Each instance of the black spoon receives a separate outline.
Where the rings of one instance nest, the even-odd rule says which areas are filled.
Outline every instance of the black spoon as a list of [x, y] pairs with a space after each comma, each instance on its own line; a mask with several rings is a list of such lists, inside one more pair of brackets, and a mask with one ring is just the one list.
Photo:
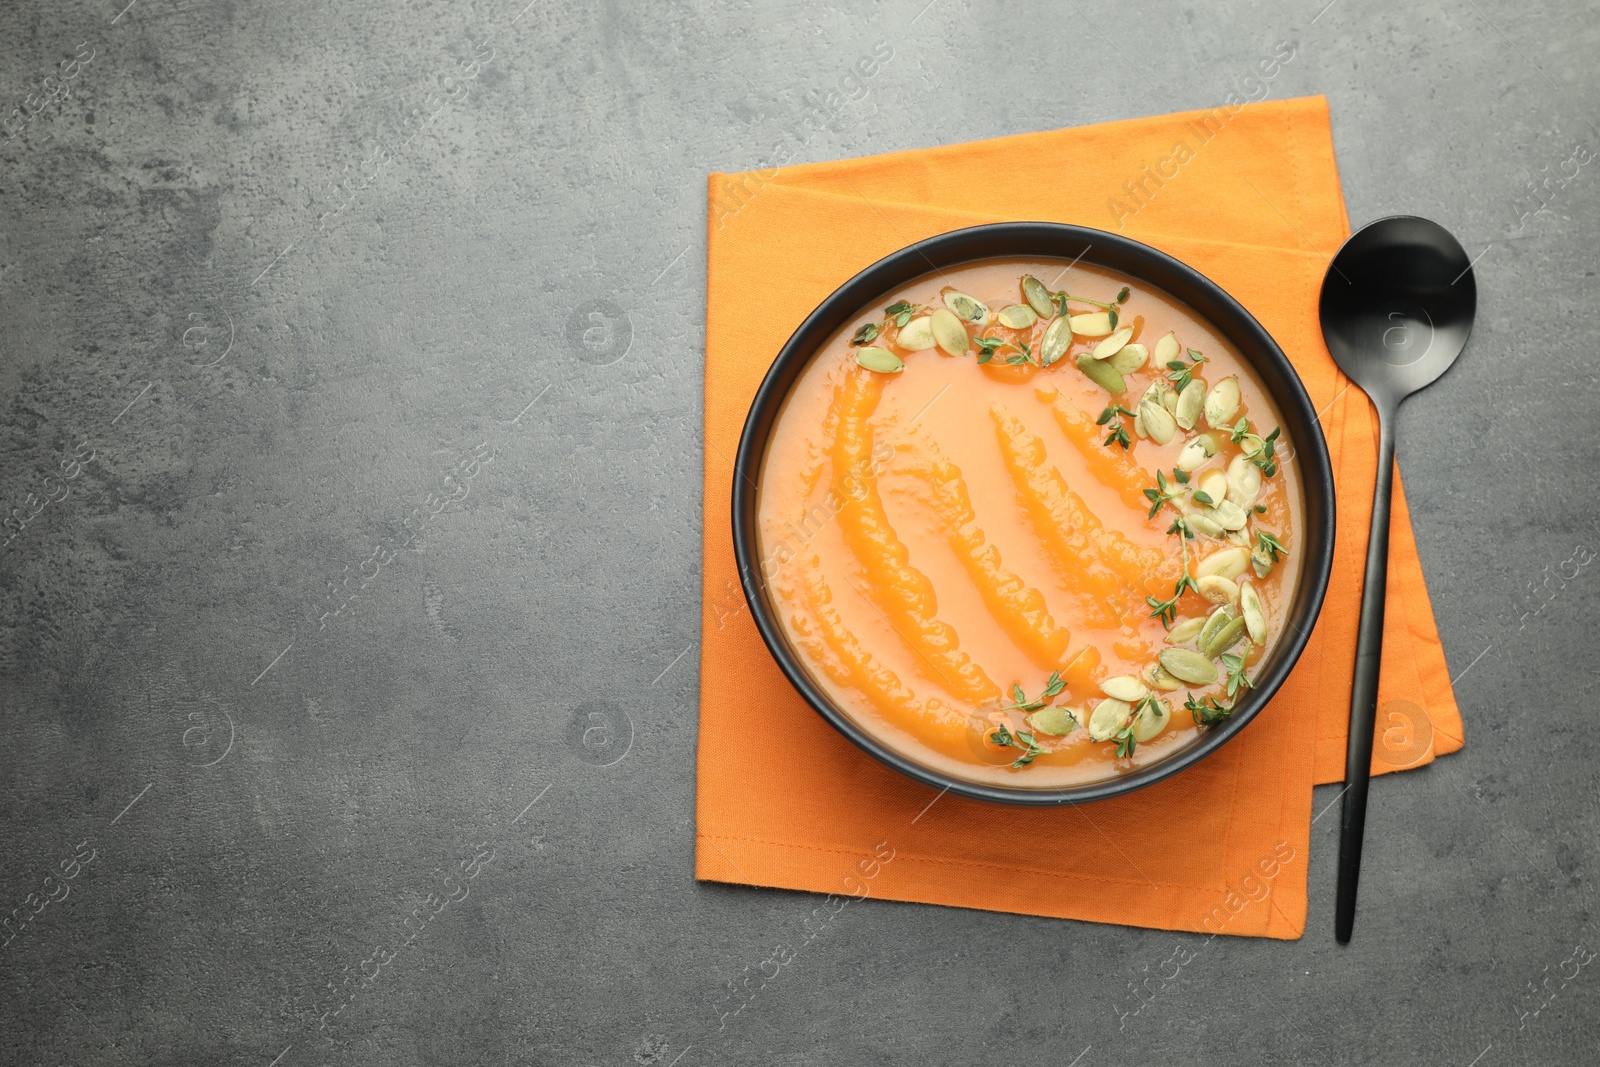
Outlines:
[[1476, 288], [1471, 263], [1458, 241], [1438, 224], [1413, 216], [1395, 216], [1374, 221], [1350, 237], [1336, 254], [1325, 277], [1320, 297], [1320, 319], [1325, 341], [1338, 366], [1371, 398], [1380, 418], [1378, 464], [1355, 661], [1339, 856], [1336, 910], [1336, 939], [1348, 944], [1353, 929], [1370, 773], [1384, 618], [1396, 418], [1402, 400], [1437, 380], [1455, 361], [1466, 343], [1475, 316]]

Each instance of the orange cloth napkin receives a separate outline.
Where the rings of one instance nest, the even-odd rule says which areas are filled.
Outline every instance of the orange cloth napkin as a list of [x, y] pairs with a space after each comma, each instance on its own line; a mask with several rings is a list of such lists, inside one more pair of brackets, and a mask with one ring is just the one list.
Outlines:
[[[1315, 97], [1143, 119], [709, 179], [702, 677], [698, 763], [697, 878], [1193, 931], [1295, 938], [1304, 930], [1312, 784], [1342, 781], [1351, 676], [1376, 457], [1376, 412], [1328, 356], [1317, 322], [1318, 292], [1328, 262], [1349, 230], [1334, 158], [1326, 100]], [[998, 806], [940, 793], [878, 764], [837, 733], [792, 690], [763, 645], [738, 587], [730, 526], [732, 462], [751, 398], [777, 352], [806, 314], [849, 276], [905, 244], [957, 228], [1005, 220], [1050, 220], [1115, 230], [1160, 248], [1211, 277], [1254, 313], [1289, 354], [1319, 412], [1333, 461], [1338, 498], [1338, 536], [1330, 590], [1309, 646], [1276, 698], [1237, 738], [1191, 769], [1126, 797], [1054, 810]], [[1396, 481], [1375, 772], [1419, 765], [1463, 745], [1463, 732], [1401, 489]]]

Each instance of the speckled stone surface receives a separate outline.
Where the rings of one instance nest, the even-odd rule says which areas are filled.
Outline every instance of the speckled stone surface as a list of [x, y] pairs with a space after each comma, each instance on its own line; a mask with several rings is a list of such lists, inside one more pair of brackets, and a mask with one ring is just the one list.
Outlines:
[[[0, 553], [0, 938], [0, 1062], [23, 1064], [1023, 1064], [1588, 1064], [1600, 1059], [1595, 708], [1597, 329], [1599, 14], [1579, 4], [1450, 3], [1004, 4], [943, 0], [854, 5], [298, 0], [11, 0], [0, 22], [0, 510], [27, 520]], [[1400, 451], [1428, 582], [1469, 729], [1464, 753], [1374, 785], [1357, 941], [1342, 949], [1331, 939], [1335, 815], [1313, 828], [1310, 930], [1296, 943], [1219, 938], [1169, 978], [1201, 937], [894, 903], [853, 904], [734, 1017], [724, 994], [800, 933], [813, 897], [693, 881], [705, 172], [761, 165], [778, 142], [803, 162], [1216, 105], [1280, 40], [1296, 46], [1270, 95], [1327, 94], [1352, 221], [1405, 211], [1438, 218], [1478, 259], [1480, 322], [1461, 364], [1404, 410]], [[842, 79], [882, 41], [895, 55], [861, 91]], [[817, 122], [813, 95], [843, 86], [846, 102]]]

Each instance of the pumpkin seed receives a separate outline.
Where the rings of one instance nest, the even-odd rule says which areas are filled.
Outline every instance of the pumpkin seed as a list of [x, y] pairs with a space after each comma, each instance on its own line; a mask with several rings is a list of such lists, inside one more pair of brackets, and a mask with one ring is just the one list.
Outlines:
[[1213, 470], [1200, 477], [1197, 482], [1198, 490], [1204, 493], [1210, 499], [1211, 503], [1205, 506], [1213, 506], [1226, 498], [1228, 490], [1227, 476], [1224, 472]]
[[1066, 318], [1059, 318], [1049, 324], [1041, 342], [1041, 366], [1048, 367], [1058, 361], [1066, 352], [1071, 343], [1072, 333], [1069, 322]]
[[898, 334], [895, 343], [900, 347], [909, 351], [921, 351], [932, 349], [936, 344], [935, 336], [932, 329], [930, 316], [921, 316], [911, 320]]
[[1088, 729], [1091, 740], [1102, 741], [1111, 739], [1127, 722], [1131, 714], [1132, 708], [1128, 703], [1114, 698], [1109, 698], [1100, 702], [1095, 708], [1090, 718]]
[[1215, 439], [1210, 434], [1200, 434], [1188, 442], [1180, 453], [1175, 466], [1182, 470], [1192, 471], [1203, 465], [1216, 453], [1218, 445]]
[[1200, 654], [1210, 658], [1215, 658], [1232, 648], [1246, 632], [1247, 624], [1243, 618], [1235, 618], [1213, 636], [1209, 642], [1198, 647]]
[[1008, 328], [1020, 330], [1031, 328], [1039, 318], [1028, 304], [1012, 304], [1001, 309], [997, 316], [999, 324]]
[[1203, 648], [1229, 623], [1233, 621], [1234, 615], [1227, 604], [1219, 607], [1207, 617], [1196, 640], [1196, 648]]
[[[1148, 400], [1160, 404], [1160, 383], [1151, 383], [1134, 406], [1135, 412], [1135, 429], [1138, 436], [1142, 438], [1148, 436], [1142, 420], [1137, 415], [1138, 409]], [[1114, 368], [1117, 360], [1113, 358], [1110, 363]]]
[[1178, 425], [1187, 431], [1193, 429], [1200, 415], [1205, 399], [1205, 383], [1200, 378], [1194, 378], [1178, 395], [1174, 415]]
[[1148, 360], [1148, 350], [1143, 344], [1131, 343], [1126, 345], [1109, 360], [1110, 365], [1124, 375], [1129, 374], [1143, 367]]
[[1257, 577], [1264, 579], [1270, 574], [1275, 562], [1269, 553], [1259, 546], [1250, 551], [1250, 564]]
[[1185, 683], [1175, 678], [1158, 663], [1150, 663], [1143, 673], [1142, 678], [1150, 687], [1165, 691], [1175, 691], [1185, 687]]
[[1230, 421], [1238, 409], [1240, 398], [1240, 390], [1237, 378], [1230, 375], [1218, 381], [1211, 389], [1204, 402], [1204, 411], [1207, 422], [1212, 428], [1221, 430], [1230, 428]]
[[1198, 511], [1190, 511], [1185, 513], [1189, 525], [1198, 532], [1210, 538], [1221, 539], [1226, 535], [1226, 531], [1205, 513]]
[[968, 351], [970, 340], [966, 330], [958, 316], [952, 311], [941, 308], [934, 311], [931, 316], [930, 328], [938, 346], [952, 356], [964, 356]]
[[1224, 499], [1217, 503], [1211, 512], [1211, 517], [1223, 530], [1230, 531], [1242, 530], [1247, 524], [1249, 520], [1249, 514], [1231, 501]]
[[1243, 455], [1237, 455], [1230, 461], [1226, 474], [1229, 498], [1241, 507], [1247, 509], [1253, 506], [1259, 494], [1262, 482], [1261, 470]]
[[1210, 659], [1199, 653], [1185, 648], [1169, 648], [1163, 650], [1159, 655], [1160, 662], [1164, 669], [1177, 678], [1193, 685], [1206, 685], [1215, 682], [1218, 677], [1218, 669]]
[[1098, 343], [1093, 350], [1093, 357], [1100, 360], [1107, 359], [1116, 354], [1127, 344], [1133, 332], [1131, 327], [1122, 327]]
[[1027, 302], [1040, 318], [1050, 318], [1055, 312], [1055, 308], [1048, 289], [1036, 278], [1031, 275], [1024, 275], [1021, 280], [1021, 290]]
[[1176, 623], [1168, 632], [1164, 641], [1169, 644], [1184, 644], [1198, 635], [1205, 624], [1205, 619], [1201, 617], [1195, 617]]
[[1053, 706], [1038, 710], [1026, 716], [1027, 723], [1035, 732], [1058, 736], [1068, 734], [1080, 724], [1075, 709]]
[[1152, 740], [1162, 732], [1170, 722], [1171, 714], [1170, 705], [1166, 700], [1158, 699], [1143, 706], [1135, 717], [1133, 725], [1133, 735], [1136, 741], [1143, 743]]
[[1264, 644], [1266, 633], [1266, 621], [1263, 607], [1259, 594], [1252, 583], [1244, 582], [1239, 587], [1241, 612], [1251, 639], [1255, 644]]
[[1102, 311], [1093, 313], [1070, 316], [1070, 326], [1073, 334], [1088, 337], [1103, 337], [1113, 332], [1109, 313]]
[[1158, 363], [1164, 366], [1167, 362], [1177, 358], [1181, 347], [1174, 332], [1169, 332], [1156, 343], [1154, 354]]
[[884, 349], [876, 347], [865, 347], [857, 350], [856, 360], [859, 365], [869, 370], [881, 373], [895, 373], [904, 369], [905, 364], [899, 357]]
[[1177, 427], [1173, 417], [1164, 408], [1147, 400], [1140, 402], [1138, 410], [1139, 419], [1143, 424], [1144, 435], [1157, 444], [1164, 445], [1170, 442], [1177, 433]]
[[1130, 703], [1135, 703], [1147, 695], [1147, 691], [1137, 678], [1127, 675], [1107, 679], [1099, 685], [1101, 690], [1106, 696]]
[[1248, 550], [1251, 546], [1248, 530], [1243, 528], [1239, 530], [1226, 531], [1225, 535], [1225, 539], [1232, 544]]
[[1167, 409], [1169, 413], [1175, 414], [1179, 397], [1177, 391], [1170, 387], [1163, 388], [1161, 396], [1161, 403]]
[[1198, 563], [1195, 569], [1196, 578], [1211, 575], [1217, 575], [1231, 579], [1235, 578], [1242, 574], [1248, 562], [1248, 554], [1235, 546], [1213, 552]]
[[1200, 594], [1206, 599], [1215, 604], [1233, 604], [1240, 594], [1240, 587], [1230, 579], [1215, 575], [1209, 575], [1197, 580]]
[[1077, 366], [1092, 380], [1103, 388], [1114, 394], [1124, 392], [1126, 385], [1123, 376], [1107, 364], [1094, 359], [1090, 353], [1084, 352], [1077, 357]]
[[987, 324], [990, 318], [990, 311], [986, 305], [968, 295], [952, 289], [943, 292], [943, 301], [947, 308], [965, 322], [981, 325]]

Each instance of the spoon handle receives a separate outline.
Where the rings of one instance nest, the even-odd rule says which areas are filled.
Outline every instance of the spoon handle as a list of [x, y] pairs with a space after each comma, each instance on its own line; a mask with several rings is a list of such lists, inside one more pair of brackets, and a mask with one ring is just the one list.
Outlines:
[[1379, 406], [1380, 427], [1377, 471], [1359, 625], [1350, 710], [1345, 787], [1343, 798], [1336, 903], [1336, 938], [1341, 945], [1349, 943], [1353, 931], [1375, 727], [1376, 701], [1380, 670], [1384, 624], [1394, 448], [1394, 413]]

